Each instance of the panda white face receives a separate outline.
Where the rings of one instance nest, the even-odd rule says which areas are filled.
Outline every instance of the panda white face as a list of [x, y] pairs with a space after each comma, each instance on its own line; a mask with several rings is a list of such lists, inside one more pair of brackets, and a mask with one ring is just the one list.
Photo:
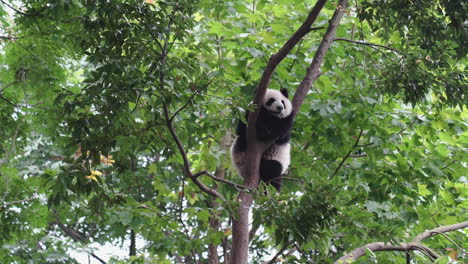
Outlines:
[[288, 98], [288, 94], [286, 89], [282, 89], [281, 91], [271, 89], [267, 89], [264, 99], [263, 103], [263, 107], [271, 113], [278, 118], [283, 118], [287, 117], [291, 114], [292, 110], [292, 104]]

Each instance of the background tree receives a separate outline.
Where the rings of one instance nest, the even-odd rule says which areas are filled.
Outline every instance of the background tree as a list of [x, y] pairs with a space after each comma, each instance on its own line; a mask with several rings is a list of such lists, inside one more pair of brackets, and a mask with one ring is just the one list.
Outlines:
[[[406, 258], [414, 264], [430, 261], [466, 260], [466, 225], [467, 171], [466, 92], [467, 5], [461, 1], [320, 1], [315, 2], [267, 1], [92, 1], [1, 0], [0, 132], [0, 230], [0, 263], [76, 263], [68, 254], [70, 249], [87, 251], [95, 263], [106, 263], [241, 263], [248, 256], [249, 263], [328, 263], [346, 261], [366, 244], [382, 246], [392, 250], [414, 239], [426, 249], [417, 251], [368, 253], [359, 259], [398, 262]], [[249, 109], [255, 114], [251, 101], [258, 102], [267, 86], [274, 89], [285, 88], [295, 92], [296, 117], [293, 133], [292, 164], [281, 193], [257, 191], [257, 174], [242, 182], [230, 165], [228, 151], [236, 121]], [[108, 260], [93, 253], [92, 243], [103, 243], [129, 240], [128, 258]], [[455, 226], [450, 232], [423, 238], [424, 230]], [[243, 208], [253, 208], [251, 220]], [[144, 242], [144, 247], [135, 247], [137, 238]]]

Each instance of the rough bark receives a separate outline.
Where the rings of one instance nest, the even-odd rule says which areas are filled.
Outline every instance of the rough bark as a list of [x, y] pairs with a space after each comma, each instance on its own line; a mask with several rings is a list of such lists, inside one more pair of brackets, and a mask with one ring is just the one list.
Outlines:
[[340, 0], [336, 9], [330, 21], [326, 32], [316, 52], [310, 66], [307, 71], [306, 75], [300, 84], [293, 98], [292, 102], [295, 116], [299, 111], [299, 109], [303, 102], [314, 81], [318, 79], [320, 75], [320, 68], [326, 54], [326, 53], [335, 39], [336, 30], [340, 22], [345, 10], [348, 5], [348, 0]]
[[[219, 264], [220, 260], [218, 252], [218, 245], [211, 243], [208, 246], [208, 264]], [[214, 230], [220, 230], [220, 224], [219, 215], [214, 210], [209, 220], [210, 228]], [[221, 147], [220, 145], [222, 151], [227, 152], [232, 142], [231, 135], [228, 131], [223, 137], [221, 143]], [[216, 168], [215, 176], [220, 179], [225, 179], [225, 168], [222, 164]], [[209, 200], [208, 203], [211, 209], [216, 209], [220, 204], [213, 200]]]

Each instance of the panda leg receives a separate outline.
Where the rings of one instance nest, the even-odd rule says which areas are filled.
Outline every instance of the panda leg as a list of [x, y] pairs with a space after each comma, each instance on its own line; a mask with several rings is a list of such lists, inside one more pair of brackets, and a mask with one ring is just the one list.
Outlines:
[[281, 163], [275, 160], [267, 160], [263, 158], [262, 158], [260, 162], [260, 176], [261, 180], [268, 184], [272, 185], [276, 188], [278, 192], [281, 190], [282, 184], [282, 180], [281, 176], [282, 170], [283, 169]]

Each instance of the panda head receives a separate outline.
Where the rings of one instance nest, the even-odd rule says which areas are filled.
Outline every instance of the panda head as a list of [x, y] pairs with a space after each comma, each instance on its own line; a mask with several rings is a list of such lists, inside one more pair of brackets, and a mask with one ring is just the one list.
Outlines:
[[274, 116], [278, 118], [285, 118], [289, 116], [292, 112], [292, 106], [291, 102], [288, 98], [288, 91], [284, 88], [280, 91], [271, 89], [267, 89], [263, 102], [263, 107], [270, 113]]

